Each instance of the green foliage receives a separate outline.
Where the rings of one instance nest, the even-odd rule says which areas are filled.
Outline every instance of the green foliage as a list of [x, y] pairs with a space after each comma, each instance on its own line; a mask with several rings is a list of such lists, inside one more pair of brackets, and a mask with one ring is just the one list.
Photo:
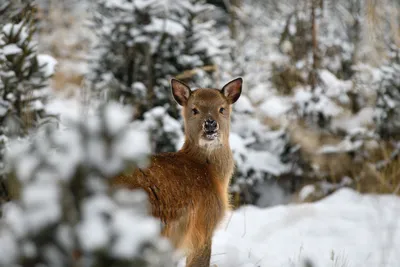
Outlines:
[[376, 103], [376, 113], [375, 120], [377, 124], [377, 131], [380, 136], [385, 139], [396, 139], [400, 138], [400, 53], [399, 55], [400, 49], [393, 45], [389, 60], [385, 65], [380, 68], [382, 76], [381, 81], [379, 85]]
[[53, 266], [57, 267], [78, 266], [151, 267], [172, 266], [172, 252], [168, 242], [160, 237], [160, 221], [148, 215], [146, 193], [129, 190], [110, 190], [109, 178], [117, 175], [128, 168], [145, 167], [150, 149], [147, 132], [138, 129], [130, 124], [132, 110], [115, 103], [110, 103], [98, 108], [94, 115], [82, 116], [78, 113], [68, 114], [68, 129], [58, 129], [54, 127], [44, 127], [34, 135], [12, 144], [7, 163], [12, 172], [8, 177], [13, 200], [3, 206], [4, 219], [0, 220], [0, 248], [10, 252], [0, 258], [0, 266]]
[[[35, 28], [34, 14], [35, 8], [32, 1], [5, 1], [0, 6], [0, 12], [1, 16], [0, 25], [0, 176], [4, 176], [4, 155], [7, 144], [8, 137], [13, 136], [23, 136], [27, 134], [29, 130], [45, 120], [43, 118], [49, 118], [44, 109], [44, 105], [48, 96], [48, 87], [49, 79], [53, 73], [53, 68], [55, 63], [54, 59], [46, 55], [38, 55], [37, 46], [34, 40]], [[7, 195], [3, 191], [2, 195]]]
[[[140, 0], [115, 2], [106, 0], [98, 1], [93, 21], [93, 26], [99, 38], [98, 46], [94, 49], [91, 70], [88, 78], [93, 82], [96, 90], [106, 99], [115, 99], [121, 102], [134, 105], [138, 111], [138, 116], [142, 116], [147, 111], [156, 106], [166, 106], [174, 117], [178, 115], [174, 105], [170, 106], [170, 98], [168, 78], [181, 74], [187, 70], [213, 65], [220, 56], [226, 53], [227, 44], [222, 42], [214, 35], [212, 23], [203, 21], [202, 15], [212, 7], [200, 1], [185, 0], [177, 2], [173, 1], [169, 3], [168, 9], [159, 1], [144, 1]], [[202, 86], [211, 85], [211, 76], [205, 71], [198, 70], [194, 76], [184, 77], [189, 82], [196, 81], [196, 76], [202, 78]]]

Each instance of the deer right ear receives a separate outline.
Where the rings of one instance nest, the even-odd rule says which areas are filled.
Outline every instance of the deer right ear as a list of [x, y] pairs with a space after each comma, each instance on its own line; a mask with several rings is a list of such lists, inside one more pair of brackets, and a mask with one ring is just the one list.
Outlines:
[[190, 96], [191, 92], [190, 87], [184, 83], [178, 80], [173, 78], [170, 82], [171, 83], [172, 93], [175, 100], [179, 105], [184, 106], [186, 105]]
[[230, 104], [234, 104], [239, 98], [241, 94], [242, 89], [243, 79], [240, 77], [239, 77], [227, 83], [221, 90], [222, 94], [226, 97], [229, 103]]

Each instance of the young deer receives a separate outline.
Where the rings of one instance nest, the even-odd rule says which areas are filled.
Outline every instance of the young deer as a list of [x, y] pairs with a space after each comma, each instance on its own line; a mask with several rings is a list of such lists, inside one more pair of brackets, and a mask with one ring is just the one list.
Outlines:
[[229, 207], [228, 186], [234, 167], [234, 162], [229, 143], [231, 105], [237, 101], [241, 94], [242, 78], [238, 78], [226, 84], [221, 90], [213, 89], [198, 89], [193, 91], [185, 84], [175, 79], [171, 79], [171, 84], [173, 96], [177, 103], [183, 107], [182, 111], [185, 129], [185, 142], [180, 151], [172, 153], [163, 153], [153, 156], [148, 169], [138, 169], [130, 175], [122, 175], [114, 179], [115, 183], [130, 188], [142, 188], [148, 193], [153, 215], [161, 219], [164, 225], [163, 235], [170, 239], [174, 247], [183, 249], [187, 254], [186, 267], [205, 267], [210, 265], [212, 238], [214, 231]]

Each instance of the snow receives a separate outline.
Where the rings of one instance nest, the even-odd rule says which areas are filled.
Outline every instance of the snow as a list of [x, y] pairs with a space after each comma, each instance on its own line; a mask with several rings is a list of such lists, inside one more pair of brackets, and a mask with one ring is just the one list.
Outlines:
[[214, 237], [211, 265], [215, 264], [219, 267], [243, 266], [276, 267], [302, 267], [304, 259], [309, 259], [316, 267], [328, 266], [374, 267], [379, 266], [396, 267], [400, 261], [400, 230], [400, 198], [392, 195], [363, 195], [349, 189], [340, 189], [339, 191], [321, 201], [314, 203], [298, 204], [262, 209], [252, 206], [246, 206], [228, 215]]
[[[28, 28], [24, 26], [23, 27], [24, 23], [22, 20], [21, 22], [17, 24], [7, 23], [7, 24], [3, 26], [2, 31], [6, 36], [11, 36], [17, 34], [15, 33], [19, 33], [19, 37], [18, 40], [19, 44], [21, 44], [25, 42], [26, 38], [30, 37], [29, 36], [27, 29]], [[22, 30], [21, 28], [22, 26]]]
[[175, 149], [176, 150], [180, 149], [182, 144], [182, 140], [184, 140], [184, 135], [182, 129], [182, 123], [172, 117], [168, 115], [167, 111], [165, 107], [158, 106], [148, 111], [144, 114], [144, 120], [139, 127], [142, 127], [148, 131], [153, 132], [154, 136], [151, 138], [155, 140], [159, 139], [160, 140], [165, 139], [165, 135], [167, 136], [168, 142], [172, 144]]
[[315, 185], [307, 185], [305, 186], [300, 190], [299, 195], [300, 200], [303, 201], [305, 200], [316, 191]]
[[145, 26], [143, 29], [147, 32], [153, 33], [157, 33], [164, 32], [164, 31], [170, 35], [175, 36], [181, 36], [185, 31], [184, 27], [179, 23], [172, 20], [166, 19], [153, 18], [150, 24]]
[[111, 135], [115, 135], [121, 131], [128, 124], [131, 119], [133, 115], [133, 110], [127, 106], [128, 107], [123, 107], [115, 102], [110, 102], [105, 108], [104, 113], [106, 126], [108, 131]]
[[373, 124], [373, 119], [375, 110], [371, 107], [365, 107], [360, 110], [357, 114], [350, 116], [341, 117], [333, 119], [332, 122], [332, 129], [345, 131], [349, 133], [357, 129], [366, 128], [371, 125]]
[[350, 141], [352, 140], [345, 139], [338, 144], [336, 145], [324, 145], [319, 149], [318, 153], [325, 154], [334, 153], [338, 153], [349, 152], [358, 150], [362, 146], [363, 142], [362, 140]]
[[233, 107], [234, 107], [235, 112], [246, 113], [252, 113], [254, 112], [254, 108], [250, 100], [247, 96], [243, 95], [237, 100], [237, 101]]
[[13, 234], [18, 238], [22, 237], [26, 232], [26, 226], [24, 223], [23, 216], [23, 212], [22, 208], [17, 205], [16, 203], [10, 202], [9, 203], [5, 203], [2, 208], [4, 217], [3, 217], [5, 222], [12, 227]]
[[249, 170], [251, 169], [268, 173], [270, 173], [277, 176], [289, 170], [289, 167], [283, 164], [280, 160], [279, 156], [267, 151], [262, 151], [248, 150], [246, 154], [247, 159], [241, 168], [245, 170]]
[[9, 105], [11, 105], [7, 102], [2, 100], [0, 100], [0, 115], [1, 117], [5, 116], [9, 109]]
[[324, 85], [329, 89], [327, 90], [326, 91], [326, 95], [330, 97], [337, 97], [342, 94], [348, 91], [352, 88], [353, 84], [352, 81], [345, 81], [337, 79], [336, 76], [329, 71], [325, 69], [319, 71], [319, 77], [322, 81]]
[[22, 49], [15, 44], [9, 44], [7, 45], [2, 48], [2, 52], [7, 56], [8, 55], [13, 55], [18, 54], [22, 52]]
[[46, 226], [56, 222], [61, 216], [61, 208], [58, 202], [59, 202], [60, 191], [56, 183], [55, 179], [51, 184], [48, 180], [46, 183], [40, 182], [31, 183], [23, 188], [22, 195], [22, 202], [23, 206], [27, 209], [24, 215], [24, 221], [29, 227], [29, 231], [35, 232], [42, 229]]
[[43, 54], [41, 54], [37, 56], [38, 62], [40, 66], [43, 66], [43, 71], [45, 76], [50, 76], [54, 74], [56, 65], [57, 65], [57, 60], [51, 56], [49, 55]]
[[289, 111], [292, 107], [291, 102], [290, 104], [289, 98], [285, 97], [275, 96], [271, 96], [265, 101], [260, 105], [260, 109], [263, 115], [264, 115], [271, 118], [277, 118], [283, 115]]
[[[150, 152], [150, 146], [149, 137], [147, 133], [143, 131], [138, 131], [130, 130], [125, 133], [117, 142], [115, 145], [115, 154], [127, 160], [132, 159], [136, 159], [142, 164], [146, 164], [146, 157]], [[134, 145], [126, 145], [128, 144], [136, 144]], [[141, 158], [144, 161], [140, 161]]]
[[100, 249], [105, 247], [109, 241], [110, 236], [107, 227], [106, 223], [100, 218], [95, 217], [83, 221], [77, 228], [77, 234], [79, 238], [79, 241], [83, 249], [87, 251]]
[[271, 94], [270, 90], [267, 90], [270, 88], [265, 88], [265, 85], [261, 84], [263, 85], [257, 85], [249, 91], [248, 96], [249, 94], [249, 97], [253, 103], [258, 103], [263, 101], [267, 99]]
[[13, 233], [7, 229], [1, 229], [0, 227], [0, 250], [2, 254], [0, 258], [0, 265], [3, 266], [12, 266], [12, 264], [17, 257], [18, 255], [18, 244]]
[[53, 98], [46, 105], [45, 109], [48, 114], [55, 115], [59, 116], [60, 121], [62, 125], [67, 125], [71, 120], [76, 119], [90, 111], [89, 109], [84, 107], [82, 103], [78, 100], [74, 98], [69, 99]]
[[133, 9], [133, 6], [131, 2], [129, 2], [122, 0], [114, 0], [110, 1], [104, 1], [106, 7], [111, 8], [118, 8], [122, 9], [131, 10]]
[[[307, 113], [320, 112], [325, 115], [329, 117], [334, 117], [338, 115], [344, 110], [334, 102], [331, 98], [327, 97], [324, 93], [320, 94], [313, 93], [304, 88], [298, 88], [295, 92], [294, 98], [293, 99], [295, 103]], [[322, 88], [316, 88], [316, 92], [317, 90]]]
[[160, 226], [159, 221], [154, 218], [146, 216], [140, 216], [140, 214], [134, 213], [127, 210], [119, 210], [115, 212], [111, 225], [111, 228], [117, 238], [111, 250], [114, 255], [120, 258], [129, 259], [135, 256], [140, 256], [136, 253], [141, 253], [140, 246], [144, 246], [145, 242], [150, 240], [155, 239], [159, 236]]

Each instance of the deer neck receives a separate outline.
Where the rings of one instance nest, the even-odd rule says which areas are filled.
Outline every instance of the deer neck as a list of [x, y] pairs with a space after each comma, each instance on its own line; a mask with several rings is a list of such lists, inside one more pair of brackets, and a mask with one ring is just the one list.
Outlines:
[[213, 176], [218, 177], [219, 182], [223, 182], [227, 187], [230, 179], [233, 172], [234, 165], [232, 152], [229, 145], [229, 142], [224, 142], [220, 145], [213, 147], [209, 147], [201, 146], [187, 139], [184, 144], [180, 152], [185, 153], [192, 160], [206, 165], [211, 172]]

